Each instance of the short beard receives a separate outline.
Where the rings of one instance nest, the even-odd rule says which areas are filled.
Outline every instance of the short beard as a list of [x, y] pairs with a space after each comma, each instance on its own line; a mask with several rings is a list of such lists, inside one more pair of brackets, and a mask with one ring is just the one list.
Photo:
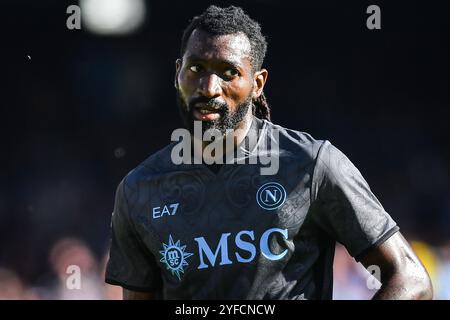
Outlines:
[[[226, 104], [220, 104], [219, 108], [217, 108], [220, 115], [219, 119], [210, 121], [202, 121], [202, 133], [210, 129], [214, 129], [220, 131], [222, 135], [225, 135], [227, 130], [231, 129], [235, 130], [244, 119], [248, 112], [248, 111], [253, 105], [251, 93], [244, 102], [238, 105], [236, 111], [230, 114], [229, 106]], [[178, 107], [179, 107], [179, 112], [185, 127], [193, 134], [194, 132], [194, 121], [201, 121], [194, 118], [193, 113], [193, 107], [189, 108], [184, 102], [178, 90], [176, 95]]]

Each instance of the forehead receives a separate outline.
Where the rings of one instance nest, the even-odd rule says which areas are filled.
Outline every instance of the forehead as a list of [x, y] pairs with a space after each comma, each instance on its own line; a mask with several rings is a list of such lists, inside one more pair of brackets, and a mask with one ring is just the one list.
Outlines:
[[201, 30], [195, 29], [190, 36], [186, 46], [184, 57], [188, 58], [193, 57], [205, 60], [217, 60], [233, 62], [240, 65], [250, 63], [250, 56], [251, 46], [249, 40], [245, 34], [241, 33], [222, 35], [213, 35]]

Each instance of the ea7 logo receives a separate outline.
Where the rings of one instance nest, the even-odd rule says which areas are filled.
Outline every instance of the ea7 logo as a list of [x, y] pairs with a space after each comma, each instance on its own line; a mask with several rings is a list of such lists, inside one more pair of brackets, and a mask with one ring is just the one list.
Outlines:
[[162, 207], [153, 207], [153, 219], [155, 219], [163, 217], [164, 215], [171, 216], [175, 215], [178, 207], [179, 205], [179, 203], [172, 203], [174, 204], [165, 205]]

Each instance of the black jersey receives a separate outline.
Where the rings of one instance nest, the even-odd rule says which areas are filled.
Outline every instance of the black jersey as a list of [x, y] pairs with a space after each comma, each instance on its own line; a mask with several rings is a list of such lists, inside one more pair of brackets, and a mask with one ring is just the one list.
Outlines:
[[331, 299], [334, 251], [336, 242], [342, 243], [357, 261], [371, 248], [382, 242], [399, 229], [374, 195], [359, 171], [346, 156], [328, 141], [315, 140], [309, 134], [288, 129], [254, 118], [253, 122], [262, 130], [250, 130], [249, 135], [257, 134], [256, 145], [246, 155], [251, 158], [254, 150], [262, 150], [267, 140], [277, 143], [278, 171], [275, 175], [261, 175], [260, 164], [226, 164], [214, 170], [203, 164], [173, 164], [171, 157], [173, 143], [151, 156], [126, 176], [118, 186], [112, 220], [112, 241], [105, 282], [133, 290], [159, 292], [164, 299]]

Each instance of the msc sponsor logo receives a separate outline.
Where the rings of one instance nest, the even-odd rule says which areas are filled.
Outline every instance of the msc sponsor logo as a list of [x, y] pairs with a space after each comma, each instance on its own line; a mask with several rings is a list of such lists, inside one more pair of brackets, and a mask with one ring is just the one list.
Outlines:
[[176, 275], [179, 280], [181, 279], [181, 274], [184, 273], [184, 267], [188, 265], [186, 259], [194, 254], [185, 251], [187, 245], [181, 246], [179, 239], [176, 243], [173, 240], [171, 235], [169, 235], [169, 243], [167, 244], [163, 243], [163, 250], [159, 252], [162, 256], [160, 262], [164, 263], [169, 271], [171, 271], [172, 275]]
[[274, 182], [269, 182], [264, 184], [257, 190], [256, 197], [257, 202], [260, 207], [266, 210], [273, 210], [277, 209], [283, 205], [286, 199], [286, 192], [284, 188], [281, 184]]
[[[197, 244], [199, 263], [196, 269], [206, 269], [213, 267], [233, 264], [234, 262], [243, 263], [251, 263], [256, 257], [258, 249], [262, 256], [269, 260], [274, 261], [284, 258], [288, 252], [288, 249], [277, 249], [270, 245], [270, 236], [281, 235], [284, 239], [288, 239], [288, 229], [271, 228], [263, 232], [258, 241], [255, 236], [255, 232], [251, 230], [243, 230], [239, 232], [234, 236], [234, 240], [230, 240], [231, 233], [222, 233], [219, 240], [208, 243], [204, 237], [193, 238]], [[184, 266], [188, 266], [186, 259], [194, 254], [186, 252], [186, 245], [181, 246], [180, 241], [174, 242], [171, 235], [169, 235], [169, 244], [163, 244], [164, 250], [160, 251], [162, 257], [160, 261], [164, 263], [169, 271], [174, 275], [181, 279], [181, 274], [184, 273]]]
[[224, 265], [233, 264], [232, 258], [237, 262], [244, 263], [249, 263], [255, 259], [258, 246], [262, 255], [266, 258], [273, 261], [282, 259], [287, 254], [288, 250], [286, 249], [278, 253], [271, 251], [269, 244], [269, 238], [272, 234], [277, 233], [281, 234], [286, 239], [288, 239], [288, 233], [287, 229], [272, 228], [267, 230], [262, 234], [260, 239], [254, 245], [255, 239], [254, 231], [249, 230], [245, 230], [238, 232], [234, 238], [235, 246], [242, 251], [246, 252], [245, 256], [240, 253], [237, 250], [230, 255], [229, 240], [231, 233], [223, 233], [220, 238], [218, 244], [214, 250], [206, 241], [204, 237], [198, 237], [194, 239], [197, 243], [200, 263], [197, 269], [205, 269], [219, 265]]

